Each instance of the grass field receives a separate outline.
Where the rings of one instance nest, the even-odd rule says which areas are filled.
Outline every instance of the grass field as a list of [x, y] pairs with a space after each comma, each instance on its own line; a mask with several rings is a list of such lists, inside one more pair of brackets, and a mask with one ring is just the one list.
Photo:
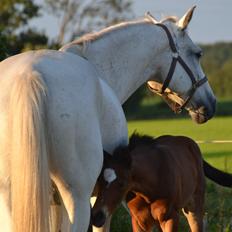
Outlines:
[[[205, 124], [200, 125], [193, 123], [189, 118], [174, 120], [176, 119], [164, 120], [154, 120], [136, 121], [132, 121], [128, 123], [129, 134], [131, 135], [136, 130], [138, 133], [147, 134], [155, 137], [166, 134], [175, 135], [184, 135], [189, 137], [197, 141], [204, 141], [209, 142], [213, 140], [232, 140], [232, 117], [216, 117]], [[204, 156], [210, 163], [219, 168], [223, 170], [232, 171], [232, 143], [225, 143], [217, 144], [205, 143], [199, 145]]]
[[[150, 135], [155, 137], [166, 134], [177, 135], [185, 135], [197, 141], [202, 140], [208, 142], [214, 140], [232, 140], [232, 117], [215, 117], [215, 118], [206, 123], [207, 124], [198, 125], [192, 122], [189, 118], [183, 119], [158, 120], [134, 121], [130, 121], [128, 124], [129, 134], [131, 135], [135, 131], [142, 134]], [[207, 181], [207, 187], [205, 201], [205, 216], [207, 223], [207, 231], [214, 232], [232, 232], [232, 189], [227, 189], [219, 186], [210, 181]], [[203, 144], [199, 144], [204, 157], [208, 162], [218, 168], [232, 173], [232, 143], [213, 144], [209, 143], [205, 143]], [[112, 232], [127, 232], [131, 231], [130, 222], [130, 218], [123, 208], [119, 208], [117, 213], [114, 216], [111, 229]], [[179, 231], [189, 231], [189, 230], [184, 219], [182, 217]]]

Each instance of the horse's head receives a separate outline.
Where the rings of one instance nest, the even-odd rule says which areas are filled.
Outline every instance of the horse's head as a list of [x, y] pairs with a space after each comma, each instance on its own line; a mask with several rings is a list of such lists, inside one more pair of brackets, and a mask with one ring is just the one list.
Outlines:
[[92, 218], [91, 218], [93, 226], [101, 227], [103, 226], [107, 217], [113, 213], [113, 212], [121, 202], [128, 190], [129, 186], [130, 178], [130, 174], [131, 160], [129, 152], [127, 148], [119, 148], [114, 152], [113, 156], [112, 156], [104, 152], [104, 162], [102, 171], [98, 179], [97, 186], [98, 184], [98, 194], [97, 199], [92, 210]]
[[189, 23], [192, 17], [195, 7], [193, 7], [179, 20], [172, 18], [168, 18], [159, 23], [150, 15], [147, 16], [159, 27], [164, 36], [163, 46], [158, 57], [158, 72], [148, 80], [148, 86], [152, 91], [161, 95], [175, 112], [179, 112], [184, 108], [188, 110], [193, 120], [198, 123], [203, 123], [212, 118], [215, 112], [216, 100], [205, 75], [200, 65], [199, 60], [202, 55], [202, 50], [195, 44], [191, 40], [186, 30]]

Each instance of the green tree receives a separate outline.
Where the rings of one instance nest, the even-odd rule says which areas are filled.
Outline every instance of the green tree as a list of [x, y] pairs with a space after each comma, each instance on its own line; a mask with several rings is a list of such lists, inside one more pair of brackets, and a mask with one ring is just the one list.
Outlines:
[[7, 57], [7, 56], [16, 54], [28, 48], [34, 49], [38, 47], [43, 47], [47, 45], [48, 41], [47, 36], [42, 33], [36, 31], [36, 30], [28, 28], [28, 24], [31, 19], [40, 15], [39, 10], [40, 10], [40, 6], [36, 4], [34, 0], [1, 0], [0, 5], [0, 58], [1, 60]]
[[214, 89], [215, 94], [219, 97], [225, 98], [232, 97], [232, 59], [230, 59], [218, 70], [211, 76], [211, 83]]
[[39, 5], [35, 4], [33, 0], [1, 0], [0, 7], [0, 32], [4, 35], [8, 36], [15, 33], [15, 29], [16, 30], [23, 26], [27, 25], [29, 20], [34, 17], [38, 16], [39, 12]]
[[204, 71], [208, 76], [209, 77], [209, 81], [217, 97], [221, 98], [225, 98], [232, 97], [232, 75], [232, 43], [228, 43], [223, 42], [219, 43], [200, 46], [203, 48], [204, 54], [203, 58], [202, 59], [202, 64]]
[[6, 46], [6, 40], [5, 36], [4, 36], [0, 34], [0, 61], [4, 59], [8, 56]]

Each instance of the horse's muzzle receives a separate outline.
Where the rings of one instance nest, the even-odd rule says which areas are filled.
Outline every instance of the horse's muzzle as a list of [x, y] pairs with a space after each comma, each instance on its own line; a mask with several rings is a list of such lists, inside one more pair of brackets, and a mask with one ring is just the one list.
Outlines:
[[202, 106], [200, 107], [196, 110], [189, 110], [189, 113], [193, 121], [199, 124], [205, 123], [206, 122], [213, 117], [216, 111], [216, 99], [214, 98], [211, 102], [211, 103], [210, 107], [206, 107], [208, 108]]
[[102, 227], [105, 223], [106, 220], [106, 216], [103, 210], [101, 210], [97, 211], [98, 212], [92, 214], [91, 216], [91, 220], [92, 224], [93, 225], [97, 227]]

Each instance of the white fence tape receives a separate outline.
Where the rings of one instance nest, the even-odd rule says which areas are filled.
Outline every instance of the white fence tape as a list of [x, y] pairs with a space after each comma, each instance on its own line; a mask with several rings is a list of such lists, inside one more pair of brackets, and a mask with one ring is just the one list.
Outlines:
[[199, 144], [219, 144], [232, 143], [232, 140], [197, 140], [196, 142]]

